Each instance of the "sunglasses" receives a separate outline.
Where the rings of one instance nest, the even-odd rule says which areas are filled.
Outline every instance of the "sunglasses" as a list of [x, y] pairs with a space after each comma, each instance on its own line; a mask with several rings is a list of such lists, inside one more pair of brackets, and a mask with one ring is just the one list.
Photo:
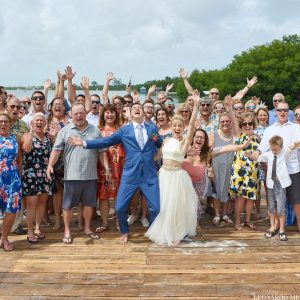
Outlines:
[[279, 100], [275, 99], [272, 101], [275, 103], [280, 102], [284, 102], [284, 100], [282, 99], [277, 99]]
[[209, 94], [214, 95], [219, 95], [219, 93], [217, 92], [212, 92]]
[[30, 99], [34, 101], [40, 100], [41, 101], [45, 100], [45, 97], [43, 96], [34, 96]]
[[228, 120], [223, 120], [219, 122], [223, 124], [226, 123], [230, 123], [230, 121]]
[[243, 110], [244, 107], [242, 106], [238, 106], [233, 108], [235, 109], [233, 110]]
[[92, 104], [100, 104], [100, 101], [92, 101]]
[[187, 110], [185, 111], [180, 111], [180, 113], [187, 113], [191, 112]]
[[212, 105], [208, 103], [202, 103], [201, 106], [204, 107], [210, 107]]
[[284, 109], [276, 109], [277, 112], [287, 112], [290, 110], [286, 108]]
[[255, 109], [257, 107], [254, 105], [250, 106], [248, 106], [248, 109]]
[[241, 125], [244, 126], [253, 126], [254, 124], [254, 122], [242, 122]]
[[125, 99], [125, 103], [128, 104], [132, 104], [134, 102], [130, 100], [126, 101]]
[[145, 106], [143, 107], [146, 109], [153, 110], [154, 108], [155, 107]]
[[22, 107], [21, 106], [15, 105], [10, 105], [10, 108], [13, 109], [17, 108], [18, 110]]

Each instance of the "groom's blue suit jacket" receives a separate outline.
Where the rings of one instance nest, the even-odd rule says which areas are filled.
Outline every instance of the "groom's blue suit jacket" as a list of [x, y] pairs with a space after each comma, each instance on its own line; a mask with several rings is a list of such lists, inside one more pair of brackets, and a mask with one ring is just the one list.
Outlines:
[[148, 139], [142, 151], [135, 137], [134, 128], [132, 124], [127, 125], [120, 128], [113, 134], [111, 136], [93, 140], [87, 141], [87, 149], [99, 149], [108, 147], [117, 144], [122, 144], [125, 151], [125, 162], [122, 175], [122, 184], [138, 184], [140, 179], [149, 184], [158, 184], [157, 173], [157, 169], [153, 158], [156, 152], [156, 148], [160, 148], [162, 144], [162, 139], [159, 135], [156, 127], [144, 122], [148, 137]]

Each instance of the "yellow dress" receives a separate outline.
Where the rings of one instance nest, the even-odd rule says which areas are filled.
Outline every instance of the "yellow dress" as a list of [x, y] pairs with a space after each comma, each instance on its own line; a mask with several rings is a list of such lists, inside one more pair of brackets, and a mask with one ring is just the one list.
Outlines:
[[[258, 150], [259, 142], [258, 138], [254, 137], [249, 146], [245, 149], [235, 152], [234, 158], [232, 166], [231, 179], [230, 185], [229, 194], [231, 198], [242, 197], [252, 200], [256, 200], [257, 196], [257, 185], [258, 177], [259, 163], [256, 162], [245, 156], [245, 151], [254, 151]], [[235, 140], [234, 144], [239, 145], [243, 143], [248, 137], [246, 134], [243, 133]]]

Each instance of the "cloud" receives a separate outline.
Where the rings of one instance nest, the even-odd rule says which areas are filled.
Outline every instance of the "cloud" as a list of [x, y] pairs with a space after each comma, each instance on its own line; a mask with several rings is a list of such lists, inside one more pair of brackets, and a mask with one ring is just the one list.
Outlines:
[[0, 35], [1, 39], [0, 56], [0, 85], [19, 85], [40, 84], [46, 77], [55, 80], [56, 69], [63, 69], [70, 63], [78, 73], [75, 82], [79, 82], [81, 76], [86, 75], [98, 82], [103, 82], [106, 72], [113, 71], [118, 78], [122, 78], [126, 82], [131, 75], [134, 82], [141, 82], [152, 79], [178, 75], [178, 68], [184, 65], [188, 70], [221, 68], [229, 64], [234, 55], [253, 46], [271, 41], [284, 35], [299, 32], [299, 19], [298, 12], [300, 4], [295, 0], [288, 0], [284, 2], [277, 0], [232, 0], [222, 1], [212, 0], [208, 1], [200, 0], [154, 0], [150, 1], [128, 0], [119, 1], [115, 0], [25, 0], [5, 0], [0, 13]]

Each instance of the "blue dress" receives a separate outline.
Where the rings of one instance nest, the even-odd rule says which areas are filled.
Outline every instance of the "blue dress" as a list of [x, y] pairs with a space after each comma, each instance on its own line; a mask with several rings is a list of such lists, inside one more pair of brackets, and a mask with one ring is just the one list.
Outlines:
[[0, 210], [5, 213], [17, 213], [21, 206], [21, 181], [18, 168], [17, 162], [18, 148], [18, 144], [15, 135], [11, 135], [7, 137], [0, 136]]

